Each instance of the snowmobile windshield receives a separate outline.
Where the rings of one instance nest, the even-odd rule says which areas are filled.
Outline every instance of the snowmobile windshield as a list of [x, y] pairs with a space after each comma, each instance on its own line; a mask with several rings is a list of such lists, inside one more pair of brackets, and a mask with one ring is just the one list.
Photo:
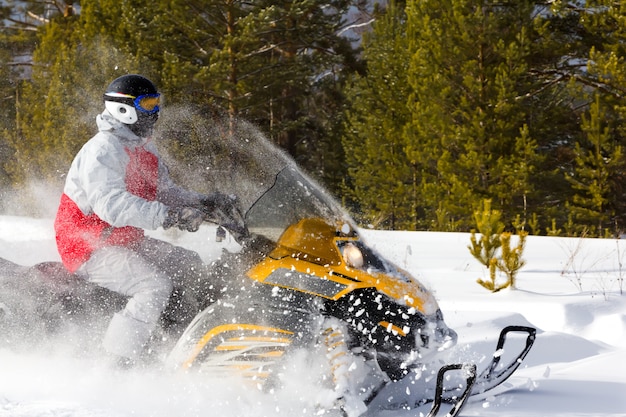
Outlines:
[[338, 204], [330, 197], [328, 193], [298, 170], [295, 166], [288, 166], [279, 171], [273, 184], [250, 208], [246, 214], [246, 224], [249, 230], [253, 233], [264, 236], [276, 242], [285, 229], [303, 219], [310, 218], [322, 218], [330, 224], [345, 224], [353, 230], [355, 229], [353, 222]]

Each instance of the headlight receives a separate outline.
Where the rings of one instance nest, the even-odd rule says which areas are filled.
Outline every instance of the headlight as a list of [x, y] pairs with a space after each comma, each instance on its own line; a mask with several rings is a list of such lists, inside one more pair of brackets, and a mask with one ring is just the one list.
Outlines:
[[362, 268], [364, 264], [364, 259], [363, 255], [361, 251], [357, 246], [349, 242], [344, 246], [342, 255], [344, 260], [349, 267], [358, 268]]

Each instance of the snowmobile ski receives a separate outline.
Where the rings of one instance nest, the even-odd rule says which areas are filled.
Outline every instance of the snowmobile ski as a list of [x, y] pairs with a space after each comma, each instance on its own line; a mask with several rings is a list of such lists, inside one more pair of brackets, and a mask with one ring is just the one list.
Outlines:
[[[531, 348], [534, 342], [537, 330], [531, 327], [514, 325], [505, 327], [500, 332], [495, 350], [489, 363], [482, 372], [478, 372], [475, 364], [470, 362], [462, 363], [454, 363], [445, 365], [438, 370], [436, 379], [433, 380], [434, 386], [424, 386], [420, 397], [413, 402], [409, 401], [404, 404], [404, 408], [414, 410], [416, 415], [430, 417], [454, 417], [458, 415], [467, 403], [483, 399], [492, 393], [494, 389], [503, 383], [516, 371]], [[376, 415], [377, 411], [390, 410], [383, 405], [380, 409], [375, 404], [379, 398], [395, 397], [399, 391], [385, 391], [388, 387], [382, 386], [373, 394], [368, 402], [370, 409], [368, 415]], [[525, 335], [525, 339], [518, 342], [523, 344], [518, 352], [509, 347], [510, 354], [506, 358], [513, 358], [503, 364], [503, 358], [508, 336], [514, 333]], [[404, 386], [411, 386], [399, 381], [401, 391], [405, 390]], [[419, 378], [428, 385], [430, 384], [421, 377]]]
[[[437, 383], [434, 401], [429, 412], [426, 417], [436, 417], [441, 409], [442, 402], [451, 403], [452, 406], [445, 415], [447, 417], [454, 417], [458, 415], [470, 396], [476, 380], [476, 364], [451, 364], [442, 367], [439, 371], [437, 377]], [[452, 371], [457, 371], [460, 370], [465, 371], [466, 375], [465, 387], [459, 395], [453, 398], [444, 396], [444, 385], [446, 374]]]
[[[483, 394], [493, 389], [508, 379], [518, 368], [530, 350], [536, 338], [536, 329], [528, 326], [513, 326], [506, 326], [501, 332], [498, 340], [496, 350], [490, 363], [486, 369], [479, 375], [472, 391], [472, 396]], [[507, 335], [512, 332], [518, 332], [527, 334], [524, 348], [520, 352], [514, 359], [500, 369], [498, 367], [506, 341]]]
[[[536, 329], [528, 326], [519, 326], [511, 325], [501, 330], [493, 357], [488, 366], [477, 376], [475, 364], [453, 364], [442, 367], [438, 373], [436, 389], [432, 407], [427, 417], [433, 417], [437, 416], [442, 403], [452, 404], [452, 408], [447, 412], [446, 417], [453, 417], [457, 415], [469, 399], [478, 399], [506, 381], [518, 368], [533, 345], [536, 335]], [[498, 369], [508, 335], [513, 332], [526, 333], [525, 346], [512, 361]], [[443, 385], [446, 373], [465, 368], [466, 374], [464, 388], [445, 389]]]

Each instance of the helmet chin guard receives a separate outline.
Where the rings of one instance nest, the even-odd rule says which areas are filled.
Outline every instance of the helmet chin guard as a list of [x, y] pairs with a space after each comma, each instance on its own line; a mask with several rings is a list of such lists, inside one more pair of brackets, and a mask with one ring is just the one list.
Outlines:
[[123, 123], [128, 125], [135, 124], [138, 120], [136, 109], [132, 106], [122, 103], [111, 101], [105, 101], [105, 107], [113, 117]]

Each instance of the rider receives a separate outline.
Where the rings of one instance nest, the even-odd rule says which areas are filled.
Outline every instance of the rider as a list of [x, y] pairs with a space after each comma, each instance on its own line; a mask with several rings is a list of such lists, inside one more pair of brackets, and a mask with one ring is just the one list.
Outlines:
[[105, 333], [103, 343], [104, 349], [120, 358], [121, 363], [131, 364], [141, 357], [176, 284], [186, 276], [202, 274], [202, 261], [197, 253], [144, 235], [144, 229], [150, 230], [174, 227], [195, 233], [214, 205], [213, 195], [207, 196], [176, 186], [169, 177], [167, 169], [151, 139], [154, 125], [159, 116], [159, 103], [160, 95], [152, 82], [141, 75], [131, 74], [119, 77], [110, 83], [104, 94], [105, 109], [96, 119], [99, 132], [87, 142], [77, 154], [69, 169], [55, 222], [57, 247], [66, 268], [92, 283], [129, 297], [126, 307], [114, 315]]

